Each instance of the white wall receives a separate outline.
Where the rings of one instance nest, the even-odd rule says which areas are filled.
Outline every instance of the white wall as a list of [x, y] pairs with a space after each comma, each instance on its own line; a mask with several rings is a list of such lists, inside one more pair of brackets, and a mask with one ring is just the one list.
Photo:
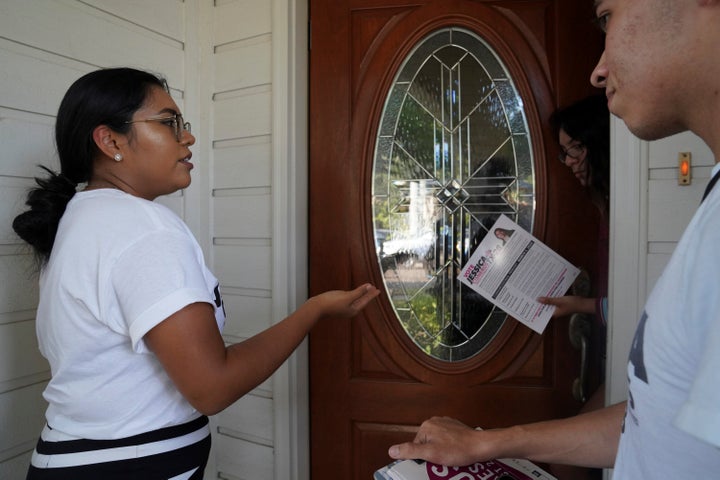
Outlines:
[[[306, 295], [305, 185], [307, 38], [306, 1], [273, 0], [242, 0], [233, 2], [217, 2], [213, 15], [213, 60], [211, 138], [214, 159], [210, 184], [213, 217], [211, 251], [214, 271], [221, 281], [223, 298], [229, 315], [224, 337], [231, 343], [242, 341], [287, 316]], [[215, 440], [217, 474], [229, 479], [308, 478], [307, 435], [306, 349], [304, 345], [273, 377], [216, 417], [218, 431]]]
[[[52, 136], [54, 118], [60, 99], [72, 81], [95, 68], [124, 65], [147, 69], [164, 75], [197, 140], [193, 150], [193, 184], [187, 190], [159, 200], [181, 215], [196, 235], [212, 268], [220, 279], [228, 317], [225, 341], [238, 342], [287, 315], [305, 296], [305, 155], [306, 0], [281, 0], [1, 0], [0, 9], [0, 143], [4, 146], [0, 165], [0, 441], [0, 478], [10, 480], [24, 478], [30, 454], [44, 421], [41, 393], [49, 376], [48, 366], [38, 353], [34, 330], [37, 284], [29, 251], [11, 230], [11, 219], [23, 209], [24, 195], [41, 163], [57, 167]], [[297, 478], [307, 473], [307, 436], [306, 366], [302, 349], [272, 378], [212, 420], [214, 446], [206, 478], [247, 479]]]
[[[272, 13], [271, 2], [261, 1], [220, 2], [213, 12], [212, 112], [210, 121], [214, 126], [211, 140], [214, 158], [211, 181], [213, 222], [211, 252], [215, 274], [220, 280], [228, 318], [224, 336], [229, 343], [240, 341], [269, 326], [271, 318], [271, 219], [270, 212], [271, 190], [271, 118], [272, 98], [270, 61], [272, 49], [271, 21]], [[217, 417], [218, 432], [215, 448], [218, 472], [227, 475], [235, 471], [246, 472], [241, 478], [273, 478], [273, 418], [272, 413], [273, 391], [271, 382], [266, 382]]]

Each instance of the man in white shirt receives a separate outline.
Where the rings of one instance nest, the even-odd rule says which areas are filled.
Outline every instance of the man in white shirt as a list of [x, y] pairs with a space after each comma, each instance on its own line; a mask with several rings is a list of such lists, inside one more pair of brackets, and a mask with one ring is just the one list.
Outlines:
[[[541, 462], [615, 468], [614, 479], [716, 478], [720, 471], [720, 260], [717, 249], [720, 244], [720, 188], [712, 190], [712, 180], [707, 195], [687, 228], [667, 266], [647, 302], [635, 336], [628, 363], [629, 401], [576, 417], [488, 431], [476, 431], [450, 418], [433, 418], [423, 423], [414, 441], [390, 447], [389, 453], [392, 458], [420, 458], [447, 465], [464, 465], [495, 458], [517, 457]], [[720, 0], [595, 0], [596, 16], [606, 35], [605, 50], [592, 75], [591, 82], [606, 92], [610, 111], [622, 119], [637, 137], [651, 141], [689, 130], [705, 140], [717, 160], [720, 154]], [[713, 170], [713, 181], [720, 171], [720, 163]]]

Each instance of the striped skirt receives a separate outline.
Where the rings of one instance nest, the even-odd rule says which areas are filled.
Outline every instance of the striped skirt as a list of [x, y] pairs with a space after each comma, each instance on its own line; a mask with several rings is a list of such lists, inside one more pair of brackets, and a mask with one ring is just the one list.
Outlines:
[[211, 439], [207, 416], [202, 416], [190, 422], [121, 439], [107, 440], [88, 440], [64, 435], [47, 426], [43, 430], [31, 460], [27, 480], [57, 480], [61, 479], [84, 480], [125, 480], [129, 479], [146, 480], [201, 480], [207, 462], [211, 444]]

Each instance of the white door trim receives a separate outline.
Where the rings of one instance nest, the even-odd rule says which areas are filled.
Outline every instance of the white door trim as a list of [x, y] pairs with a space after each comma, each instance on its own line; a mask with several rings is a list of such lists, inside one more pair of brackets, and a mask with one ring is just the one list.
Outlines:
[[610, 404], [625, 400], [627, 396], [627, 359], [634, 335], [635, 328], [640, 317], [647, 293], [648, 197], [648, 171], [649, 165], [648, 144], [631, 134], [622, 120], [614, 116], [611, 121], [611, 183], [609, 279], [609, 310], [606, 402]]
[[[272, 240], [272, 322], [276, 323], [284, 318], [306, 300], [308, 284], [307, 240], [308, 104], [308, 0], [273, 0], [272, 9], [273, 34], [272, 49], [272, 136]], [[275, 480], [309, 480], [309, 398], [307, 339], [273, 376], [273, 397]]]

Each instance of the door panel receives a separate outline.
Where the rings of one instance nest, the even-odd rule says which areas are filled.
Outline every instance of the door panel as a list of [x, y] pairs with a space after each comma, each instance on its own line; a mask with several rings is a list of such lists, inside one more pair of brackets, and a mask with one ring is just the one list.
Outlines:
[[[374, 239], [372, 201], [372, 171], [376, 135], [385, 100], [398, 69], [416, 44], [429, 33], [451, 26], [473, 31], [489, 44], [509, 70], [524, 103], [535, 158], [536, 208], [533, 233], [577, 266], [593, 271], [597, 213], [574, 180], [556, 160], [557, 148], [546, 121], [555, 107], [590, 93], [589, 74], [602, 48], [602, 36], [590, 27], [591, 3], [574, 0], [541, 1], [399, 0], [311, 0], [312, 23], [310, 133], [310, 294], [338, 288], [348, 288], [367, 281], [383, 286]], [[413, 437], [413, 427], [431, 415], [450, 415], [470, 424], [488, 428], [573, 414], [579, 406], [570, 393], [580, 360], [567, 338], [567, 319], [553, 320], [542, 336], [509, 318], [486, 348], [462, 362], [441, 361], [420, 351], [401, 326], [388, 296], [383, 295], [354, 320], [323, 319], [310, 334], [311, 458], [312, 479], [369, 479], [373, 471], [388, 462], [387, 446]], [[582, 42], [571, 40], [581, 34]]]

